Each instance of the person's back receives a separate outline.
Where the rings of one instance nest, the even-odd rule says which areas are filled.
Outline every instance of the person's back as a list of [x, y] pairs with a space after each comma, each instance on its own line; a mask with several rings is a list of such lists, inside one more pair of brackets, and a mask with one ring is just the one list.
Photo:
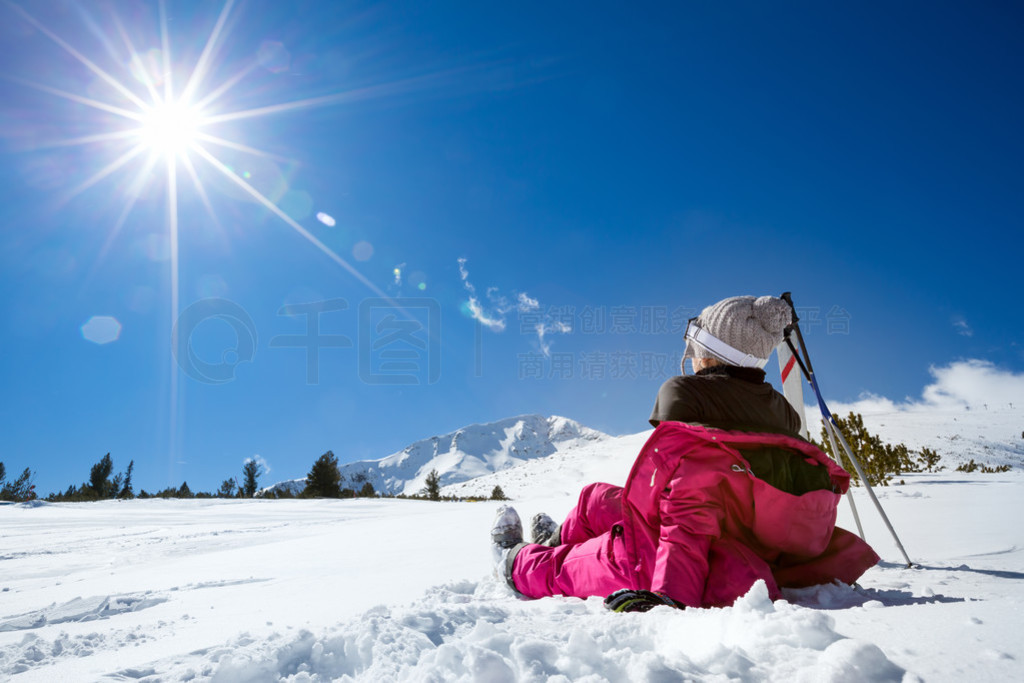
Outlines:
[[[802, 419], [783, 396], [766, 381], [765, 371], [757, 366], [775, 347], [791, 317], [788, 303], [773, 297], [734, 297], [708, 307], [688, 326], [687, 345], [683, 359], [691, 358], [696, 374], [676, 376], [665, 381], [660, 389], [649, 421], [655, 427], [665, 420], [745, 432], [776, 433], [798, 436], [801, 429]], [[760, 448], [748, 443], [744, 453], [755, 476], [788, 493], [801, 493], [830, 486], [822, 469], [808, 465], [804, 458], [792, 451], [775, 447]], [[745, 362], [745, 367], [729, 363]]]
[[755, 368], [743, 368], [716, 363], [703, 368], [697, 374], [678, 376], [668, 379], [659, 390], [649, 421], [655, 427], [662, 421], [675, 421], [729, 429], [798, 434], [801, 426], [800, 417], [781, 394], [765, 381], [765, 371]]
[[[759, 579], [767, 581], [772, 598], [780, 596], [778, 586], [834, 580], [852, 581], [879, 559], [867, 545], [834, 526], [838, 497], [847, 488], [850, 476], [814, 446], [798, 436], [802, 418], [766, 380], [763, 368], [793, 316], [789, 304], [775, 297], [732, 297], [707, 308], [687, 326], [681, 376], [669, 379], [660, 388], [650, 420], [657, 429], [639, 454], [624, 487], [598, 483], [584, 487], [578, 503], [546, 546], [522, 544], [521, 524], [514, 510], [503, 508], [492, 530], [492, 540], [503, 558], [499, 570], [520, 594], [531, 597], [559, 594], [585, 597], [609, 593], [609, 607], [617, 610], [648, 609], [657, 604], [701, 606], [729, 604]], [[695, 375], [685, 375], [686, 359], [690, 359]], [[788, 583], [775, 581], [777, 569]]]

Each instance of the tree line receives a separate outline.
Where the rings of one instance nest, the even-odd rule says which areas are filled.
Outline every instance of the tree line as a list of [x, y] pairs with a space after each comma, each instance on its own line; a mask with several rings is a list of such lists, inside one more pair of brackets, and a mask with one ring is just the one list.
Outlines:
[[3, 462], [0, 462], [0, 501], [6, 501], [21, 502], [36, 499], [35, 488], [31, 481], [33, 475], [29, 468], [26, 467], [22, 474], [13, 481], [9, 482], [6, 481], [6, 470]]
[[[861, 414], [850, 412], [845, 419], [834, 413], [833, 418], [854, 455], [860, 464], [870, 486], [886, 486], [894, 479], [906, 473], [937, 472], [946, 468], [940, 463], [942, 457], [935, 451], [926, 447], [916, 451], [910, 449], [904, 444], [892, 444], [884, 442], [880, 437], [871, 433], [865, 426]], [[860, 476], [840, 444], [838, 457], [833, 450], [831, 441], [824, 425], [821, 426], [820, 442], [813, 442], [849, 472], [853, 485], [860, 485]], [[958, 464], [955, 471], [993, 473], [1006, 472], [1012, 469], [1010, 465], [991, 466], [977, 463], [972, 459], [967, 463]]]
[[214, 493], [201, 491], [193, 492], [185, 480], [178, 488], [172, 486], [153, 492], [141, 489], [136, 493], [133, 483], [134, 460], [130, 461], [125, 471], [114, 474], [114, 464], [109, 452], [90, 468], [89, 480], [79, 485], [70, 485], [65, 491], [48, 494], [46, 500], [52, 502], [81, 502], [113, 499], [182, 498], [251, 498], [258, 494], [258, 478], [262, 472], [258, 463], [252, 459], [245, 460], [241, 480], [231, 479], [225, 480], [218, 491]]
[[[297, 496], [287, 489], [263, 492], [259, 488], [259, 479], [264, 473], [258, 461], [250, 458], [245, 461], [240, 478], [226, 478], [215, 493], [191, 490], [186, 481], [178, 487], [170, 487], [151, 493], [142, 488], [136, 494], [133, 483], [134, 460], [130, 461], [126, 469], [115, 474], [113, 461], [109, 452], [91, 467], [88, 480], [78, 485], [70, 485], [66, 490], [49, 494], [45, 499], [50, 502], [80, 502], [117, 499], [121, 500], [155, 498], [294, 498], [335, 498], [380, 497], [415, 498], [431, 500], [473, 500], [441, 495], [441, 477], [435, 468], [427, 475], [423, 489], [418, 494], [393, 496], [378, 493], [370, 482], [360, 478], [362, 485], [358, 490], [342, 486], [342, 480], [336, 456], [329, 450], [317, 459], [307, 475], [304, 487]], [[7, 482], [5, 465], [0, 461], [0, 501], [23, 502], [37, 498], [32, 480], [33, 474], [28, 467], [15, 481]], [[494, 486], [490, 499], [505, 500], [505, 495], [500, 486]]]
[[[45, 500], [55, 502], [93, 501], [106, 499], [159, 498], [334, 498], [387, 497], [435, 500], [481, 500], [481, 497], [442, 496], [440, 476], [436, 469], [427, 474], [423, 488], [414, 495], [378, 493], [368, 480], [357, 478], [358, 488], [344, 487], [336, 456], [328, 450], [315, 461], [306, 477], [303, 488], [297, 495], [286, 489], [261, 493], [258, 481], [264, 471], [255, 459], [246, 459], [240, 478], [225, 479], [216, 493], [192, 492], [187, 482], [152, 493], [142, 489], [136, 494], [133, 487], [134, 460], [130, 461], [125, 471], [115, 474], [113, 462], [109, 453], [90, 468], [89, 479], [78, 486], [72, 485], [62, 493], [51, 493]], [[833, 417], [872, 486], [885, 486], [904, 473], [937, 472], [944, 469], [939, 454], [927, 447], [915, 452], [903, 444], [888, 444], [865, 428], [861, 414], [851, 412], [845, 419], [835, 413]], [[28, 501], [36, 498], [31, 471], [27, 467], [14, 481], [7, 482], [4, 464], [0, 461], [0, 501]], [[854, 484], [860, 485], [860, 477], [844, 450], [834, 453], [827, 433], [822, 425], [819, 442], [813, 442], [848, 471]], [[991, 466], [971, 460], [956, 467], [956, 471], [992, 473], [1005, 472], [1013, 468], [1008, 465]], [[491, 500], [507, 500], [500, 486], [495, 486], [490, 495]]]
[[[359, 490], [342, 486], [342, 478], [336, 457], [332, 451], [327, 451], [315, 461], [305, 480], [305, 487], [297, 497], [308, 498], [319, 497], [334, 498], [374, 497], [378, 495], [371, 483], [364, 479], [357, 479], [356, 483], [363, 482]], [[403, 493], [394, 495], [379, 494], [383, 497], [422, 499], [437, 501], [446, 500], [475, 500], [471, 498], [464, 498], [452, 496], [443, 496], [441, 490], [441, 477], [437, 470], [433, 468], [426, 477], [423, 488], [416, 494], [408, 495]], [[507, 500], [500, 486], [496, 485], [492, 490], [490, 500]]]

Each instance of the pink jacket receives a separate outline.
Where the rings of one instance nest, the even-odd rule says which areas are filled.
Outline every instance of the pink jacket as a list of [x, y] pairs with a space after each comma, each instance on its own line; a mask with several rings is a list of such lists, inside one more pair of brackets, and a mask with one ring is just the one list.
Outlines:
[[[718, 430], [676, 422], [662, 422], [643, 447], [624, 487], [595, 483], [583, 488], [579, 503], [562, 525], [560, 546], [524, 545], [515, 557], [509, 576], [518, 591], [529, 598], [549, 595], [604, 596], [620, 588], [646, 589], [662, 592], [689, 606], [727, 606], [749, 590], [756, 580], [765, 580], [772, 600], [781, 597], [780, 587], [800, 587], [839, 580], [851, 584], [880, 559], [868, 545], [856, 536], [834, 526], [838, 501], [849, 485], [849, 475], [813, 445], [791, 436]], [[834, 490], [814, 490], [797, 496], [777, 489], [750, 473], [750, 466], [737, 446], [774, 446], [792, 450], [828, 469]]]
[[[806, 585], [820, 580], [812, 560], [828, 550], [833, 537], [839, 499], [849, 486], [849, 475], [811, 443], [785, 435], [723, 431], [673, 422], [661, 423], [642, 449], [624, 486], [623, 501], [625, 550], [642, 584], [691, 606], [732, 601], [751, 587], [751, 577], [766, 579], [776, 598], [778, 591], [768, 563], [779, 563], [788, 568], [783, 585]], [[828, 469], [835, 489], [814, 491], [798, 496], [779, 490], [754, 476], [737, 446], [747, 444], [777, 446], [795, 450]], [[879, 559], [867, 545], [843, 538], [848, 558], [860, 557], [854, 578], [834, 576], [851, 582]], [[708, 570], [712, 561], [717, 565], [713, 574]]]

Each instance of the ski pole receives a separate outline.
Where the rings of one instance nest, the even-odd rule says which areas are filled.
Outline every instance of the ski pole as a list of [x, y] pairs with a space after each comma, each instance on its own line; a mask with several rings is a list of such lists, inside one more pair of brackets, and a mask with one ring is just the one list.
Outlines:
[[[865, 489], [907, 563], [908, 568], [914, 566], [889, 519], [877, 498], [858, 460], [855, 456], [828, 408], [820, 391], [798, 323], [798, 319], [790, 292], [785, 292], [780, 298], [787, 302], [792, 309], [793, 321], [790, 327], [795, 331], [804, 362], [801, 367], [813, 389], [825, 424], [827, 433], [831, 429], [831, 433], [837, 437], [864, 485]], [[837, 452], [833, 442], [833, 452]], [[858, 529], [860, 527], [858, 518]]]

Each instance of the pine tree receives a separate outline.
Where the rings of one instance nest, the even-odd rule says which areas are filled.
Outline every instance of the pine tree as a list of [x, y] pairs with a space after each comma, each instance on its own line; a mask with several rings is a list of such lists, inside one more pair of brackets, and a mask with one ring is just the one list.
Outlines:
[[6, 476], [5, 467], [3, 463], [4, 462], [0, 462], [0, 486], [2, 486], [4, 482]]
[[223, 481], [217, 493], [217, 497], [224, 498], [232, 498], [237, 496], [237, 484], [235, 478], [231, 478]]
[[91, 468], [89, 486], [95, 493], [96, 497], [103, 499], [111, 497], [111, 490], [112, 486], [109, 477], [113, 469], [113, 463], [109, 452], [102, 459]]
[[920, 452], [920, 462], [925, 471], [930, 472], [943, 470], [943, 466], [939, 465], [940, 457], [938, 453], [931, 449], [926, 447], [923, 447]]
[[[922, 464], [931, 462], [930, 458], [935, 457], [932, 467], [937, 463], [938, 457], [931, 451], [917, 462], [913, 459], [907, 445], [901, 444], [892, 445], [884, 442], [877, 436], [870, 433], [865, 426], [861, 415], [852, 412], [844, 419], [834, 413], [833, 417], [854, 456], [860, 464], [871, 486], [886, 486], [893, 477], [908, 472], [920, 472]], [[833, 453], [826, 427], [822, 424], [820, 448], [848, 471], [854, 484], [860, 484], [860, 477], [855, 467], [850, 462], [844, 449], [837, 443], [840, 450], [839, 458]]]
[[183, 482], [177, 493], [178, 497], [183, 498], [192, 498], [194, 497], [190, 489], [187, 484], [187, 482]]
[[490, 496], [491, 500], [500, 500], [498, 501], [508, 500], [502, 489], [499, 485], [495, 485]]
[[167, 487], [153, 495], [156, 497], [167, 499], [172, 498], [179, 498], [179, 489], [174, 487]]
[[358, 493], [358, 497], [376, 497], [376, 492], [371, 482], [366, 481], [361, 488]]
[[[852, 412], [844, 419], [833, 413], [834, 419], [851, 450], [863, 469], [868, 479], [868, 483], [873, 486], [887, 485], [893, 473], [887, 473], [882, 465], [883, 445], [880, 439], [869, 432], [864, 426], [862, 416]], [[851, 483], [860, 484], [860, 477], [844, 450], [837, 444], [840, 449], [838, 456], [832, 450], [829, 436], [823, 423], [821, 428], [822, 450], [836, 461], [851, 474]]]
[[13, 481], [5, 484], [0, 488], [0, 500], [18, 502], [22, 502], [35, 499], [36, 497], [33, 484], [31, 483], [32, 475], [30, 469], [26, 467], [20, 476]]
[[302, 493], [303, 497], [320, 497], [337, 498], [342, 496], [340, 485], [341, 477], [336, 457], [332, 451], [327, 451], [316, 460], [306, 478], [306, 486]]
[[250, 458], [245, 461], [243, 468], [243, 482], [242, 487], [243, 497], [252, 498], [258, 489], [258, 479], [263, 473], [259, 463], [254, 459]]
[[124, 476], [123, 483], [117, 495], [118, 498], [127, 499], [131, 499], [135, 497], [132, 485], [132, 477], [134, 465], [134, 461], [131, 460]]
[[440, 500], [440, 476], [436, 469], [433, 469], [427, 476], [425, 482], [424, 494], [429, 500], [438, 501]]

